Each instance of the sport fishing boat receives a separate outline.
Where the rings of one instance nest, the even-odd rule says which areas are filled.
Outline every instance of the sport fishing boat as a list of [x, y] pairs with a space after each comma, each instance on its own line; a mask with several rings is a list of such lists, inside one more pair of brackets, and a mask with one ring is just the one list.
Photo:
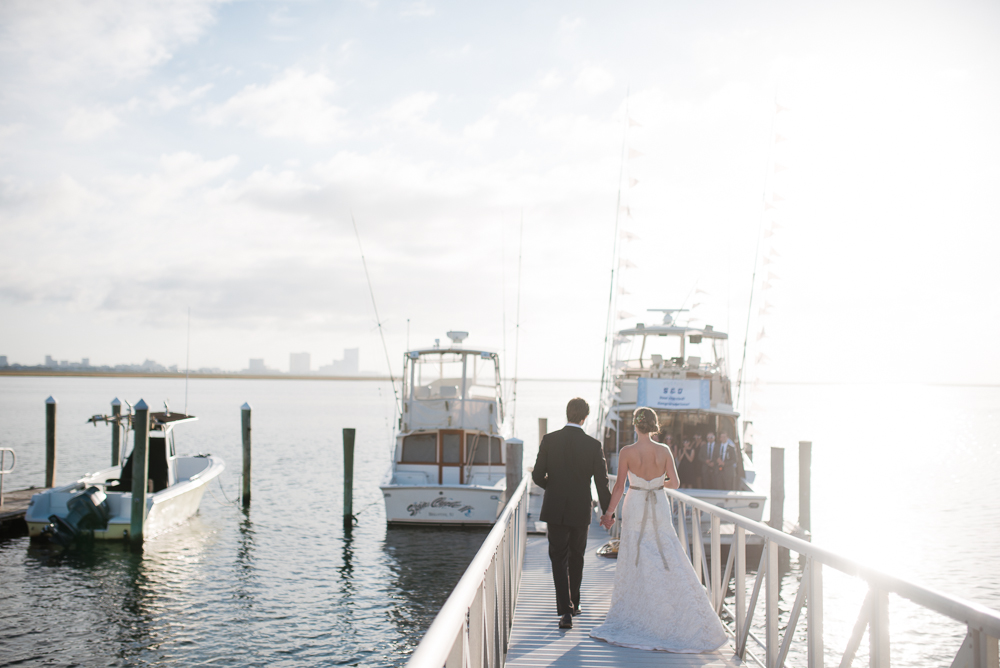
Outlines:
[[[82, 535], [100, 540], [127, 539], [131, 523], [133, 466], [133, 454], [123, 464], [88, 474], [71, 483], [33, 495], [25, 516], [31, 540], [46, 540], [66, 546]], [[148, 487], [143, 534], [145, 538], [152, 537], [182, 523], [197, 512], [207, 485], [225, 469], [222, 459], [208, 455], [180, 456], [176, 454], [173, 429], [176, 425], [196, 421], [197, 417], [167, 411], [150, 413], [148, 456]], [[88, 421], [118, 422], [117, 418], [96, 415]], [[127, 424], [129, 416], [125, 415], [120, 421]]]
[[404, 356], [402, 395], [402, 410], [392, 463], [381, 484], [388, 524], [461, 525], [492, 525], [505, 503], [506, 473], [504, 457], [506, 440], [500, 434], [504, 419], [499, 359], [496, 352], [462, 347], [468, 332], [451, 331], [447, 334], [452, 343], [441, 348], [439, 339], [432, 348], [410, 350]]
[[734, 409], [727, 357], [728, 335], [709, 326], [698, 328], [677, 324], [674, 319], [678, 309], [649, 309], [664, 314], [662, 323], [653, 325], [640, 324], [619, 331], [613, 342], [598, 418], [598, 439], [602, 441], [611, 472], [616, 474], [618, 451], [635, 440], [631, 414], [637, 407], [646, 406], [656, 410], [661, 427], [675, 444], [711, 433], [717, 434], [721, 444], [723, 434], [733, 441], [739, 454], [736, 463], [737, 476], [731, 489], [686, 488], [681, 490], [693, 497], [757, 521], [762, 520], [766, 496], [752, 490], [755, 474], [751, 462], [740, 443], [737, 425], [739, 415]]

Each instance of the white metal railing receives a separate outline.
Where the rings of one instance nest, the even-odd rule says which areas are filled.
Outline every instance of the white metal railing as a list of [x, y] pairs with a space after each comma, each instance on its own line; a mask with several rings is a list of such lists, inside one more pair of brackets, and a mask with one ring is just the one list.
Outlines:
[[[3, 508], [3, 494], [4, 476], [9, 473], [13, 472], [16, 466], [16, 453], [12, 448], [0, 447], [0, 508]], [[10, 453], [12, 460], [9, 469], [5, 467], [5, 454]]]
[[507, 505], [468, 568], [446, 601], [406, 665], [411, 668], [501, 668], [505, 662], [522, 570], [527, 531], [528, 485], [530, 478], [525, 476], [509, 498]]
[[[735, 577], [735, 599], [733, 609], [726, 608], [735, 622], [730, 631], [734, 636], [737, 656], [768, 668], [783, 668], [802, 610], [806, 608], [806, 652], [808, 668], [824, 668], [823, 602], [823, 565], [866, 581], [868, 592], [839, 665], [843, 668], [851, 666], [866, 629], [869, 634], [871, 668], [889, 668], [888, 594], [892, 593], [966, 625], [967, 634], [952, 663], [952, 668], [998, 668], [998, 639], [1000, 635], [1000, 612], [944, 594], [866, 566], [760, 523], [691, 497], [679, 491], [667, 489], [666, 493], [675, 503], [677, 530], [682, 544], [687, 544], [690, 530], [690, 557], [700, 580], [706, 583], [710, 599], [717, 613], [721, 614], [730, 580]], [[796, 597], [783, 630], [779, 626], [779, 548], [785, 548], [804, 557], [805, 563]], [[763, 551], [748, 603], [746, 599], [746, 535], [748, 531], [764, 539]], [[762, 640], [750, 631], [761, 588], [765, 591], [765, 632]], [[736, 525], [723, 576], [721, 553], [721, 522]], [[711, 517], [709, 536], [710, 561], [705, 556], [701, 513], [708, 513]], [[751, 639], [765, 651], [763, 660], [752, 653], [747, 646]]]

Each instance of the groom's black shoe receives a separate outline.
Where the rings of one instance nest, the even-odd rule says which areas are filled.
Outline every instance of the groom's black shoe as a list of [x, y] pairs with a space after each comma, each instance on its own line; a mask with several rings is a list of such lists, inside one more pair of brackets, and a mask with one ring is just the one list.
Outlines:
[[559, 625], [559, 629], [573, 629], [572, 614], [567, 613], [560, 618]]

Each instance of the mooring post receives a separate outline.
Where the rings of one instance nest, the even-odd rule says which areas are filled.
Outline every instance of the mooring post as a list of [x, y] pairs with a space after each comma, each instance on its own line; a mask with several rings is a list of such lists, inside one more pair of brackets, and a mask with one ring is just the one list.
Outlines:
[[[523, 476], [523, 443], [522, 439], [512, 438], [506, 441], [506, 494], [508, 499], [520, 483]], [[540, 423], [545, 419], [541, 418]]]
[[51, 488], [55, 486], [56, 466], [57, 461], [56, 428], [56, 412], [57, 402], [55, 398], [51, 396], [45, 400], [46, 410], [46, 463], [45, 488]]
[[133, 550], [141, 550], [143, 542], [143, 532], [146, 513], [148, 482], [148, 451], [150, 419], [148, 405], [141, 399], [135, 406], [135, 414], [134, 431], [135, 437], [132, 458], [132, 497], [129, 538]]
[[771, 461], [771, 476], [770, 519], [769, 523], [771, 527], [780, 531], [783, 530], [783, 510], [785, 493], [784, 480], [784, 448], [778, 447], [770, 447]]
[[800, 528], [807, 531], [811, 531], [811, 455], [812, 445], [811, 441], [799, 441], [799, 518], [798, 523]]
[[251, 495], [251, 417], [252, 409], [249, 403], [245, 402], [241, 407], [242, 441], [243, 460], [242, 477], [242, 505], [247, 508], [250, 505]]
[[354, 522], [353, 509], [353, 474], [354, 462], [355, 428], [343, 428], [343, 435], [344, 463], [344, 499], [343, 522], [345, 528], [351, 528]]
[[538, 438], [540, 444], [542, 439], [547, 433], [547, 418], [538, 418], [538, 431], [539, 435]]
[[113, 422], [112, 429], [112, 465], [117, 466], [121, 465], [121, 439], [122, 427], [120, 419], [121, 417], [121, 401], [116, 397], [111, 402]]

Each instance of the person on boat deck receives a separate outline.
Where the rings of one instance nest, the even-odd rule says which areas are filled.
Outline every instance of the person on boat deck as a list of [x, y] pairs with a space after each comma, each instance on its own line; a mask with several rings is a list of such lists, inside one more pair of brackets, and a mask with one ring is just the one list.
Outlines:
[[706, 436], [706, 441], [703, 446], [701, 454], [702, 468], [702, 483], [704, 488], [709, 489], [720, 489], [721, 485], [720, 475], [722, 467], [721, 451], [720, 444], [716, 442], [715, 436], [714, 432], [709, 432]]
[[700, 463], [697, 459], [697, 453], [691, 438], [684, 438], [677, 457], [677, 471], [681, 488], [691, 488], [699, 486], [701, 477], [700, 472]]
[[725, 431], [720, 432], [721, 462], [720, 479], [719, 477], [720, 488], [726, 490], [736, 490], [738, 449]]

